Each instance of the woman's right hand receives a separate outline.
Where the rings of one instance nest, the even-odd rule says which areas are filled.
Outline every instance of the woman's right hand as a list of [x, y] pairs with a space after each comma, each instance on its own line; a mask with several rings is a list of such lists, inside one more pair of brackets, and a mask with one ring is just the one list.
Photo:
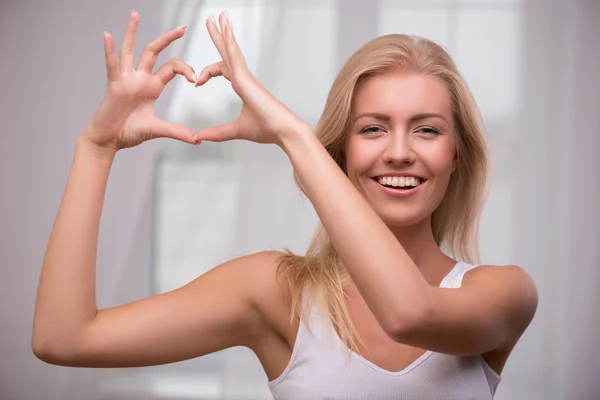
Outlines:
[[134, 10], [131, 14], [118, 59], [115, 50], [114, 42], [110, 33], [104, 32], [104, 43], [108, 82], [107, 90], [98, 109], [82, 134], [82, 138], [98, 146], [116, 150], [135, 146], [154, 138], [172, 138], [192, 144], [199, 143], [194, 138], [194, 131], [190, 128], [164, 121], [155, 115], [153, 105], [167, 84], [178, 74], [185, 76], [189, 82], [195, 83], [197, 79], [192, 67], [178, 59], [174, 58], [168, 61], [153, 74], [153, 70], [159, 53], [171, 43], [184, 35], [185, 26], [167, 32], [146, 46], [135, 68], [133, 54], [136, 32], [139, 21], [139, 14]]

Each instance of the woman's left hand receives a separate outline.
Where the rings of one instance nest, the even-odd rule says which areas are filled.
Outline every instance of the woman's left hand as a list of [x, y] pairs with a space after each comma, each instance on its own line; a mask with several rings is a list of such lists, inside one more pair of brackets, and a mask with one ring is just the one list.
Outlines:
[[221, 13], [219, 17], [220, 32], [212, 16], [207, 21], [207, 27], [211, 38], [223, 60], [203, 69], [198, 78], [196, 86], [203, 85], [213, 77], [222, 76], [232, 83], [232, 87], [242, 100], [243, 104], [240, 116], [230, 124], [202, 129], [196, 135], [197, 140], [205, 140], [218, 142], [236, 139], [242, 139], [260, 143], [268, 143], [281, 145], [282, 134], [291, 134], [305, 125], [300, 119], [291, 112], [288, 108], [265, 89], [248, 69], [240, 48], [236, 41], [230, 24], [225, 14]]

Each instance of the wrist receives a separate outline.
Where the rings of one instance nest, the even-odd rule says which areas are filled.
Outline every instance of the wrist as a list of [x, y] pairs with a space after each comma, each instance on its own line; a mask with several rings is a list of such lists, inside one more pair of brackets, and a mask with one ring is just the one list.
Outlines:
[[312, 128], [306, 123], [302, 122], [302, 123], [296, 125], [294, 129], [283, 133], [279, 135], [279, 143], [277, 143], [283, 150], [289, 156], [294, 146], [296, 146], [301, 143], [307, 140], [316, 140], [318, 141]]
[[90, 139], [86, 133], [87, 129], [78, 137], [76, 144], [76, 150], [80, 150], [85, 152], [95, 159], [100, 161], [112, 163], [116, 155], [118, 148], [108, 146], [100, 145], [94, 142]]

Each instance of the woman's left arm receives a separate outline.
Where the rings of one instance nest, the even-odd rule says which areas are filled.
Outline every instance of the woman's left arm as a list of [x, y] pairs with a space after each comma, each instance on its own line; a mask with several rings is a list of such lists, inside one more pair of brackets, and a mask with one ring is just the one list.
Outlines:
[[393, 234], [345, 175], [308, 127], [299, 127], [282, 136], [282, 147], [289, 157], [296, 172], [323, 225], [357, 288], [381, 326], [392, 339], [412, 346], [445, 353], [465, 355], [480, 354], [516, 341], [531, 321], [537, 307], [537, 291], [534, 283], [525, 271], [517, 266], [478, 268], [466, 273], [460, 289], [431, 287]]
[[225, 126], [208, 128], [197, 133], [200, 140], [221, 141], [235, 139], [244, 139], [262, 143], [274, 143], [280, 146], [288, 156], [304, 189], [359, 292], [386, 333], [394, 340], [417, 347], [453, 354], [480, 354], [499, 347], [517, 338], [529, 323], [537, 306], [537, 293], [534, 283], [524, 271], [518, 267], [502, 268], [478, 268], [466, 274], [461, 290], [431, 287], [391, 231], [353, 185], [319, 141], [310, 127], [301, 121], [267, 91], [249, 72], [226, 18], [222, 14], [219, 21], [222, 29], [221, 34], [212, 20], [206, 22], [209, 32], [224, 61], [207, 68], [199, 75], [198, 84], [202, 84], [212, 77], [222, 75], [229, 80], [244, 104], [240, 118]]

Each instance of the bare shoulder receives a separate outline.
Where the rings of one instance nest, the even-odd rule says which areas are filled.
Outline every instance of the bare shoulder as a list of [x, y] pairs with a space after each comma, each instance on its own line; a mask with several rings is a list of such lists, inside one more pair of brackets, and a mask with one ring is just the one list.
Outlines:
[[463, 281], [463, 285], [494, 286], [504, 286], [526, 294], [528, 298], [537, 297], [537, 288], [533, 279], [524, 269], [516, 265], [481, 265], [467, 272], [464, 277]]
[[250, 293], [257, 306], [260, 306], [262, 303], [282, 299], [284, 295], [284, 289], [281, 281], [277, 276], [277, 270], [285, 253], [273, 250], [269, 250], [245, 256], [245, 260], [240, 267], [245, 269], [243, 276], [244, 279], [251, 279], [253, 289]]
[[[223, 268], [227, 268], [232, 273], [236, 275], [241, 282], [249, 287], [257, 287], [260, 289], [274, 288], [275, 280], [275, 274], [278, 266], [284, 253], [272, 250], [268, 250], [238, 257], [231, 260], [214, 269]], [[261, 286], [266, 285], [266, 287]]]
[[504, 310], [503, 314], [509, 321], [509, 325], [513, 327], [513, 334], [517, 339], [531, 322], [536, 312], [538, 304], [538, 292], [536, 284], [526, 270], [516, 265], [505, 265], [501, 266], [491, 265], [482, 265], [467, 272], [464, 277], [462, 287], [476, 290], [481, 293], [494, 298], [498, 307]]
[[536, 286], [530, 275], [522, 267], [515, 265], [481, 265], [468, 271], [465, 275], [465, 280], [467, 276], [472, 277], [478, 277], [474, 279], [500, 279], [504, 281], [507, 280], [511, 282], [521, 282]]
[[235, 278], [237, 285], [243, 286], [246, 293], [253, 306], [262, 311], [269, 305], [274, 302], [277, 304], [285, 299], [284, 289], [280, 281], [277, 276], [277, 269], [285, 253], [272, 250], [268, 250], [236, 258], [216, 268], [228, 267], [228, 272], [222, 275], [228, 275]]
[[280, 333], [289, 325], [290, 308], [285, 285], [277, 272], [279, 266], [285, 253], [273, 250], [255, 253], [232, 260], [237, 265], [231, 269], [237, 276], [238, 283], [243, 285], [253, 309], [255, 309], [261, 317], [263, 328]]

